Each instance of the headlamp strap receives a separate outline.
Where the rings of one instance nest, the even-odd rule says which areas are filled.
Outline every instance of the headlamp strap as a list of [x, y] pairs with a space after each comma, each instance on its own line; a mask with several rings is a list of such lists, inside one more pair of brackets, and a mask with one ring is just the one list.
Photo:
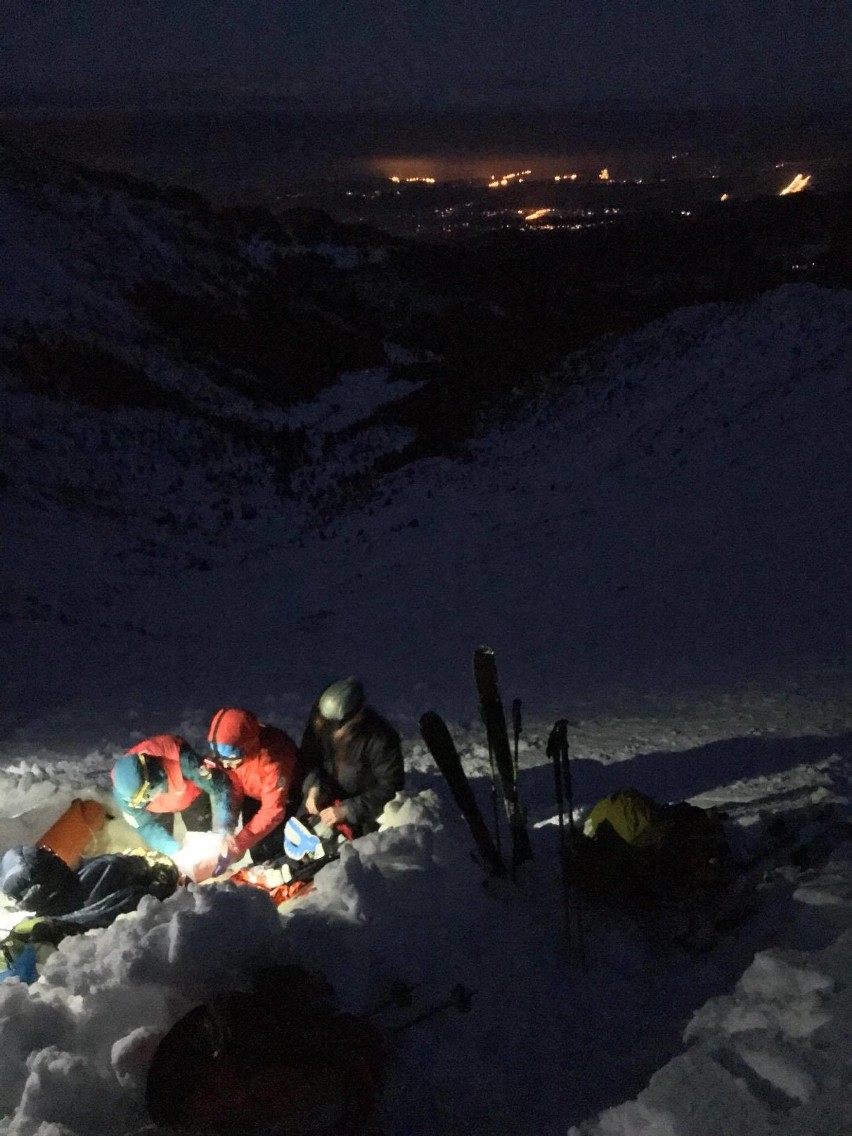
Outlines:
[[139, 788], [133, 795], [130, 800], [130, 806], [134, 808], [140, 808], [144, 804], [148, 797], [152, 786], [152, 782], [149, 775], [148, 760], [148, 756], [144, 753], [139, 753], [135, 755], [139, 765], [143, 780]]

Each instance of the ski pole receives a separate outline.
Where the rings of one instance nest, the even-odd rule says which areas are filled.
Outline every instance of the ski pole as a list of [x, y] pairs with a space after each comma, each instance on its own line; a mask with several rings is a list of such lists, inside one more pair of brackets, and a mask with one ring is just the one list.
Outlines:
[[448, 999], [434, 1006], [415, 1017], [393, 1029], [392, 1033], [399, 1033], [436, 1015], [447, 1009], [454, 1008], [463, 1013], [469, 1012], [472, 1007], [472, 1000], [477, 992], [468, 989], [459, 983], [450, 992]]
[[519, 738], [522, 731], [522, 725], [521, 708], [522, 704], [520, 699], [514, 698], [512, 705], [512, 713], [514, 744], [514, 775], [516, 785], [518, 780], [519, 758], [518, 754], [519, 748]]
[[413, 1005], [413, 994], [419, 984], [409, 984], [402, 981], [396, 981], [392, 983], [389, 995], [380, 1003], [366, 1013], [365, 1017], [373, 1017], [394, 1006], [407, 1009]]
[[572, 931], [568, 893], [568, 884], [566, 867], [563, 780], [561, 776], [560, 765], [559, 731], [561, 723], [557, 722], [552, 729], [548, 740], [546, 752], [552, 763], [558, 820], [559, 852], [560, 870], [562, 890], [563, 912], [569, 949], [572, 950]]
[[497, 775], [492, 744], [490, 738], [488, 740], [488, 747], [491, 781], [491, 796], [495, 835], [495, 840], [498, 856], [502, 859], [502, 852], [499, 814], [500, 814], [497, 791]]
[[581, 965], [585, 970], [586, 960], [582, 904], [576, 880], [577, 855], [577, 833], [574, 815], [573, 782], [571, 772], [567, 734], [568, 720], [561, 719], [555, 724], [551, 737], [554, 743], [555, 765], [558, 769], [557, 775], [561, 783], [557, 797], [563, 802], [568, 814], [568, 841], [561, 840], [560, 850], [563, 860], [564, 892], [569, 911], [573, 908], [576, 927], [576, 951]]
[[586, 968], [585, 932], [583, 918], [582, 895], [577, 883], [577, 874], [578, 836], [576, 827], [574, 809], [573, 783], [567, 734], [568, 721], [563, 719], [560, 737], [560, 760], [568, 814], [569, 840], [569, 868], [573, 883], [572, 896], [575, 915], [578, 956], [582, 969]]

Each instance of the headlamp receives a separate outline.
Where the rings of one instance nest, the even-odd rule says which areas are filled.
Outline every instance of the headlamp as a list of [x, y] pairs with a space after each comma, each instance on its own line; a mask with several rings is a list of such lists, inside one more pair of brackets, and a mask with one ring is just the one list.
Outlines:
[[211, 755], [221, 764], [226, 767], [239, 765], [244, 760], [244, 754], [242, 748], [227, 743], [215, 742], [211, 742], [210, 747]]

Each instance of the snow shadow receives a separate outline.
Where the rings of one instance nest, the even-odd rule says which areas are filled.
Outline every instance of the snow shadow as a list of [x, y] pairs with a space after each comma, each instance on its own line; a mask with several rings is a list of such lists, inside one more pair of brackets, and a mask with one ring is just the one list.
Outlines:
[[[781, 774], [801, 766], [813, 766], [835, 755], [852, 758], [852, 731], [832, 736], [807, 735], [796, 737], [741, 736], [717, 741], [680, 751], [658, 751], [637, 755], [627, 760], [605, 764], [596, 760], [585, 759], [572, 761], [575, 803], [579, 806], [588, 806], [618, 789], [632, 787], [662, 802], [686, 799], [754, 778]], [[553, 779], [550, 767], [543, 765], [521, 772], [520, 787], [522, 799], [530, 804], [553, 799]], [[782, 795], [790, 795], [789, 783], [782, 789]], [[736, 797], [730, 789], [727, 795]], [[765, 790], [760, 797], [765, 801]]]

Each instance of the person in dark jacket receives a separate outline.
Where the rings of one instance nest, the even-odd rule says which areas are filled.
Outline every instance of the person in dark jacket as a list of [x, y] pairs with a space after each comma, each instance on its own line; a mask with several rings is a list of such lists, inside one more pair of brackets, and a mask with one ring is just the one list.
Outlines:
[[187, 863], [181, 855], [181, 845], [173, 834], [174, 814], [180, 812], [188, 831], [211, 831], [225, 833], [229, 832], [236, 805], [231, 782], [223, 770], [207, 767], [202, 759], [181, 736], [159, 735], [144, 740], [115, 762], [112, 772], [113, 794], [124, 818], [151, 848], [172, 858], [182, 871], [187, 872]]
[[331, 684], [323, 692], [311, 712], [300, 749], [301, 760], [305, 772], [303, 784], [304, 810], [331, 828], [343, 824], [351, 829], [353, 836], [376, 830], [378, 818], [385, 806], [404, 785], [404, 768], [399, 734], [376, 710], [365, 704], [363, 686], [357, 678], [351, 676]]

